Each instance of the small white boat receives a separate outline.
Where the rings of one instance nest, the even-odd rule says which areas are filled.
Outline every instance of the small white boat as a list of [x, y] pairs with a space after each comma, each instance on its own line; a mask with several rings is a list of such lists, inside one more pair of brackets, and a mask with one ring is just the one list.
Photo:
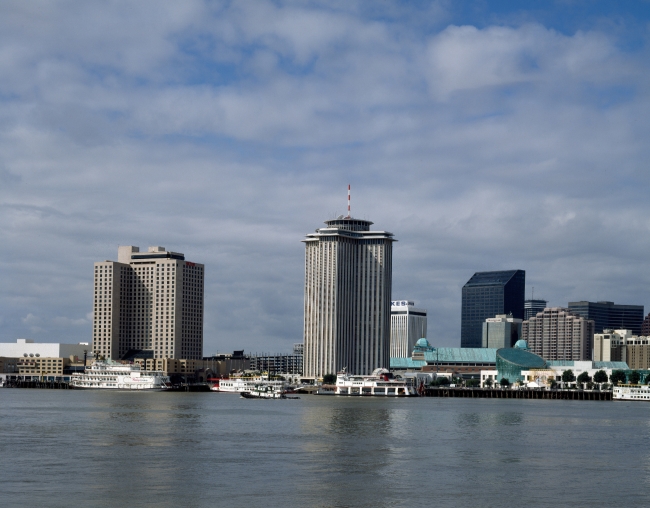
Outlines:
[[344, 371], [337, 373], [337, 378], [334, 393], [335, 395], [358, 396], [376, 396], [393, 397], [416, 396], [418, 395], [415, 387], [409, 385], [406, 380], [394, 378], [390, 372], [386, 369], [379, 368], [374, 370], [370, 376], [351, 375]]
[[143, 371], [138, 364], [124, 364], [107, 360], [105, 361], [96, 361], [82, 373], [72, 375], [69, 387], [77, 389], [106, 389], [129, 390], [167, 390], [171, 388], [170, 378], [163, 371]]
[[614, 386], [613, 391], [613, 400], [620, 400], [643, 401], [650, 401], [650, 385], [640, 385], [622, 384], [624, 385]]

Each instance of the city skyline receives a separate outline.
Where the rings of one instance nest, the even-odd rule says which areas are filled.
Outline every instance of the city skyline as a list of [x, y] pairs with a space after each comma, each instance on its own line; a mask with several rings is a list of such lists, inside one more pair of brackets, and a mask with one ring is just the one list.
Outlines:
[[0, 336], [5, 342], [27, 337], [39, 342], [89, 342], [92, 337], [92, 266], [123, 245], [160, 245], [189, 254], [206, 265], [204, 354], [245, 348], [250, 351], [288, 351], [303, 335], [304, 252], [296, 240], [323, 220], [346, 212], [348, 183], [352, 185], [352, 216], [371, 219], [400, 239], [393, 252], [393, 297], [415, 300], [428, 314], [428, 338], [432, 345], [455, 347], [460, 343], [462, 285], [476, 272], [522, 267], [529, 287], [552, 308], [583, 300], [650, 306], [650, 274], [644, 254], [650, 246], [647, 155], [650, 68], [647, 4], [588, 1], [539, 3], [461, 2], [406, 3], [318, 3], [268, 2], [220, 4], [199, 1], [157, 6], [153, 19], [150, 5], [50, 3], [36, 10], [23, 1], [0, 4], [1, 91], [0, 146]]

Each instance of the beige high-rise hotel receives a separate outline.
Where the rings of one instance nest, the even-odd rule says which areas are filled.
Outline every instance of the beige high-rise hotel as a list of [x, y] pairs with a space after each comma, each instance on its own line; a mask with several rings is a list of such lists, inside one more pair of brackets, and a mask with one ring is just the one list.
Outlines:
[[385, 231], [370, 231], [371, 221], [340, 216], [335, 219], [325, 221], [326, 227], [318, 229], [303, 240], [306, 246], [305, 269], [304, 318], [304, 376], [312, 378], [321, 378], [326, 374], [334, 374], [345, 367], [349, 373], [364, 375], [379, 367], [389, 368], [390, 358], [391, 291], [392, 285], [392, 252], [393, 234]]
[[149, 247], [148, 252], [140, 252], [137, 246], [119, 246], [118, 251], [118, 261], [95, 262], [94, 267], [94, 290], [92, 351], [99, 357], [119, 359], [131, 352], [140, 351], [150, 351], [155, 358], [201, 359], [203, 351], [203, 315], [204, 265], [186, 261], [182, 253], [168, 251], [163, 247]]

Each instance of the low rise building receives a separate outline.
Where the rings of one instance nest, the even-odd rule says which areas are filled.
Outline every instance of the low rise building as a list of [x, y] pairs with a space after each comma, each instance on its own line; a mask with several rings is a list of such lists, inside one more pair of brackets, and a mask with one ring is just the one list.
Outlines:
[[72, 356], [83, 358], [85, 353], [90, 352], [90, 347], [88, 343], [69, 344], [55, 343], [36, 343], [33, 339], [17, 339], [16, 343], [0, 343], [0, 357], [11, 358], [32, 358], [36, 357], [53, 358], [68, 358]]
[[619, 361], [627, 363], [630, 369], [637, 370], [643, 370], [650, 369], [650, 337], [633, 335], [632, 331], [623, 329], [615, 330], [606, 329], [602, 334], [595, 334], [594, 339], [594, 360], [603, 361]]
[[401, 358], [391, 358], [391, 371], [418, 371], [435, 373], [437, 376], [446, 375], [446, 377], [460, 377], [468, 379], [478, 379], [482, 370], [496, 367], [496, 348], [452, 348], [444, 347], [434, 348], [424, 337], [417, 341], [412, 353], [411, 357]]
[[[607, 361], [582, 361], [559, 360], [555, 361], [547, 361], [542, 365], [521, 365], [521, 369], [510, 369], [509, 375], [502, 369], [485, 370], [481, 371], [481, 386], [486, 388], [488, 379], [494, 384], [498, 383], [504, 377], [512, 383], [519, 381], [526, 387], [548, 388], [553, 381], [559, 385], [562, 381], [562, 375], [566, 370], [571, 370], [576, 378], [585, 371], [592, 380], [595, 372], [603, 370], [609, 378], [614, 370], [622, 370], [628, 377], [632, 371], [625, 362]], [[650, 374], [648, 370], [638, 370], [643, 380]]]
[[268, 372], [274, 374], [302, 374], [303, 366], [303, 355], [291, 354], [293, 355], [269, 355], [251, 356], [250, 363], [250, 369], [254, 371], [263, 372]]

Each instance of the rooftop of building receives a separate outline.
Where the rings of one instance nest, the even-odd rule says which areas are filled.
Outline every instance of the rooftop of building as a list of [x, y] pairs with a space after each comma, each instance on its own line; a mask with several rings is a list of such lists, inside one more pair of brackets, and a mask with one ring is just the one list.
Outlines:
[[522, 270], [508, 270], [504, 271], [476, 272], [469, 280], [464, 287], [495, 285], [503, 285], [510, 281], [518, 272], [525, 272]]
[[391, 368], [420, 368], [428, 364], [435, 364], [439, 363], [452, 364], [492, 364], [496, 362], [496, 348], [458, 348], [442, 347], [436, 348], [432, 347], [426, 338], [422, 338], [417, 341], [413, 351], [413, 357], [409, 358], [397, 357], [391, 357], [390, 362]]
[[[595, 361], [591, 362], [587, 361], [586, 363], [592, 363], [592, 369], [602, 369], [625, 370], [630, 369], [626, 362], [616, 361]], [[549, 360], [546, 364], [550, 367], [577, 367], [576, 362], [581, 363], [585, 363], [581, 361], [565, 360]]]
[[543, 358], [520, 347], [513, 348], [499, 348], [497, 351], [495, 356], [509, 363], [525, 368], [543, 368], [548, 364]]

